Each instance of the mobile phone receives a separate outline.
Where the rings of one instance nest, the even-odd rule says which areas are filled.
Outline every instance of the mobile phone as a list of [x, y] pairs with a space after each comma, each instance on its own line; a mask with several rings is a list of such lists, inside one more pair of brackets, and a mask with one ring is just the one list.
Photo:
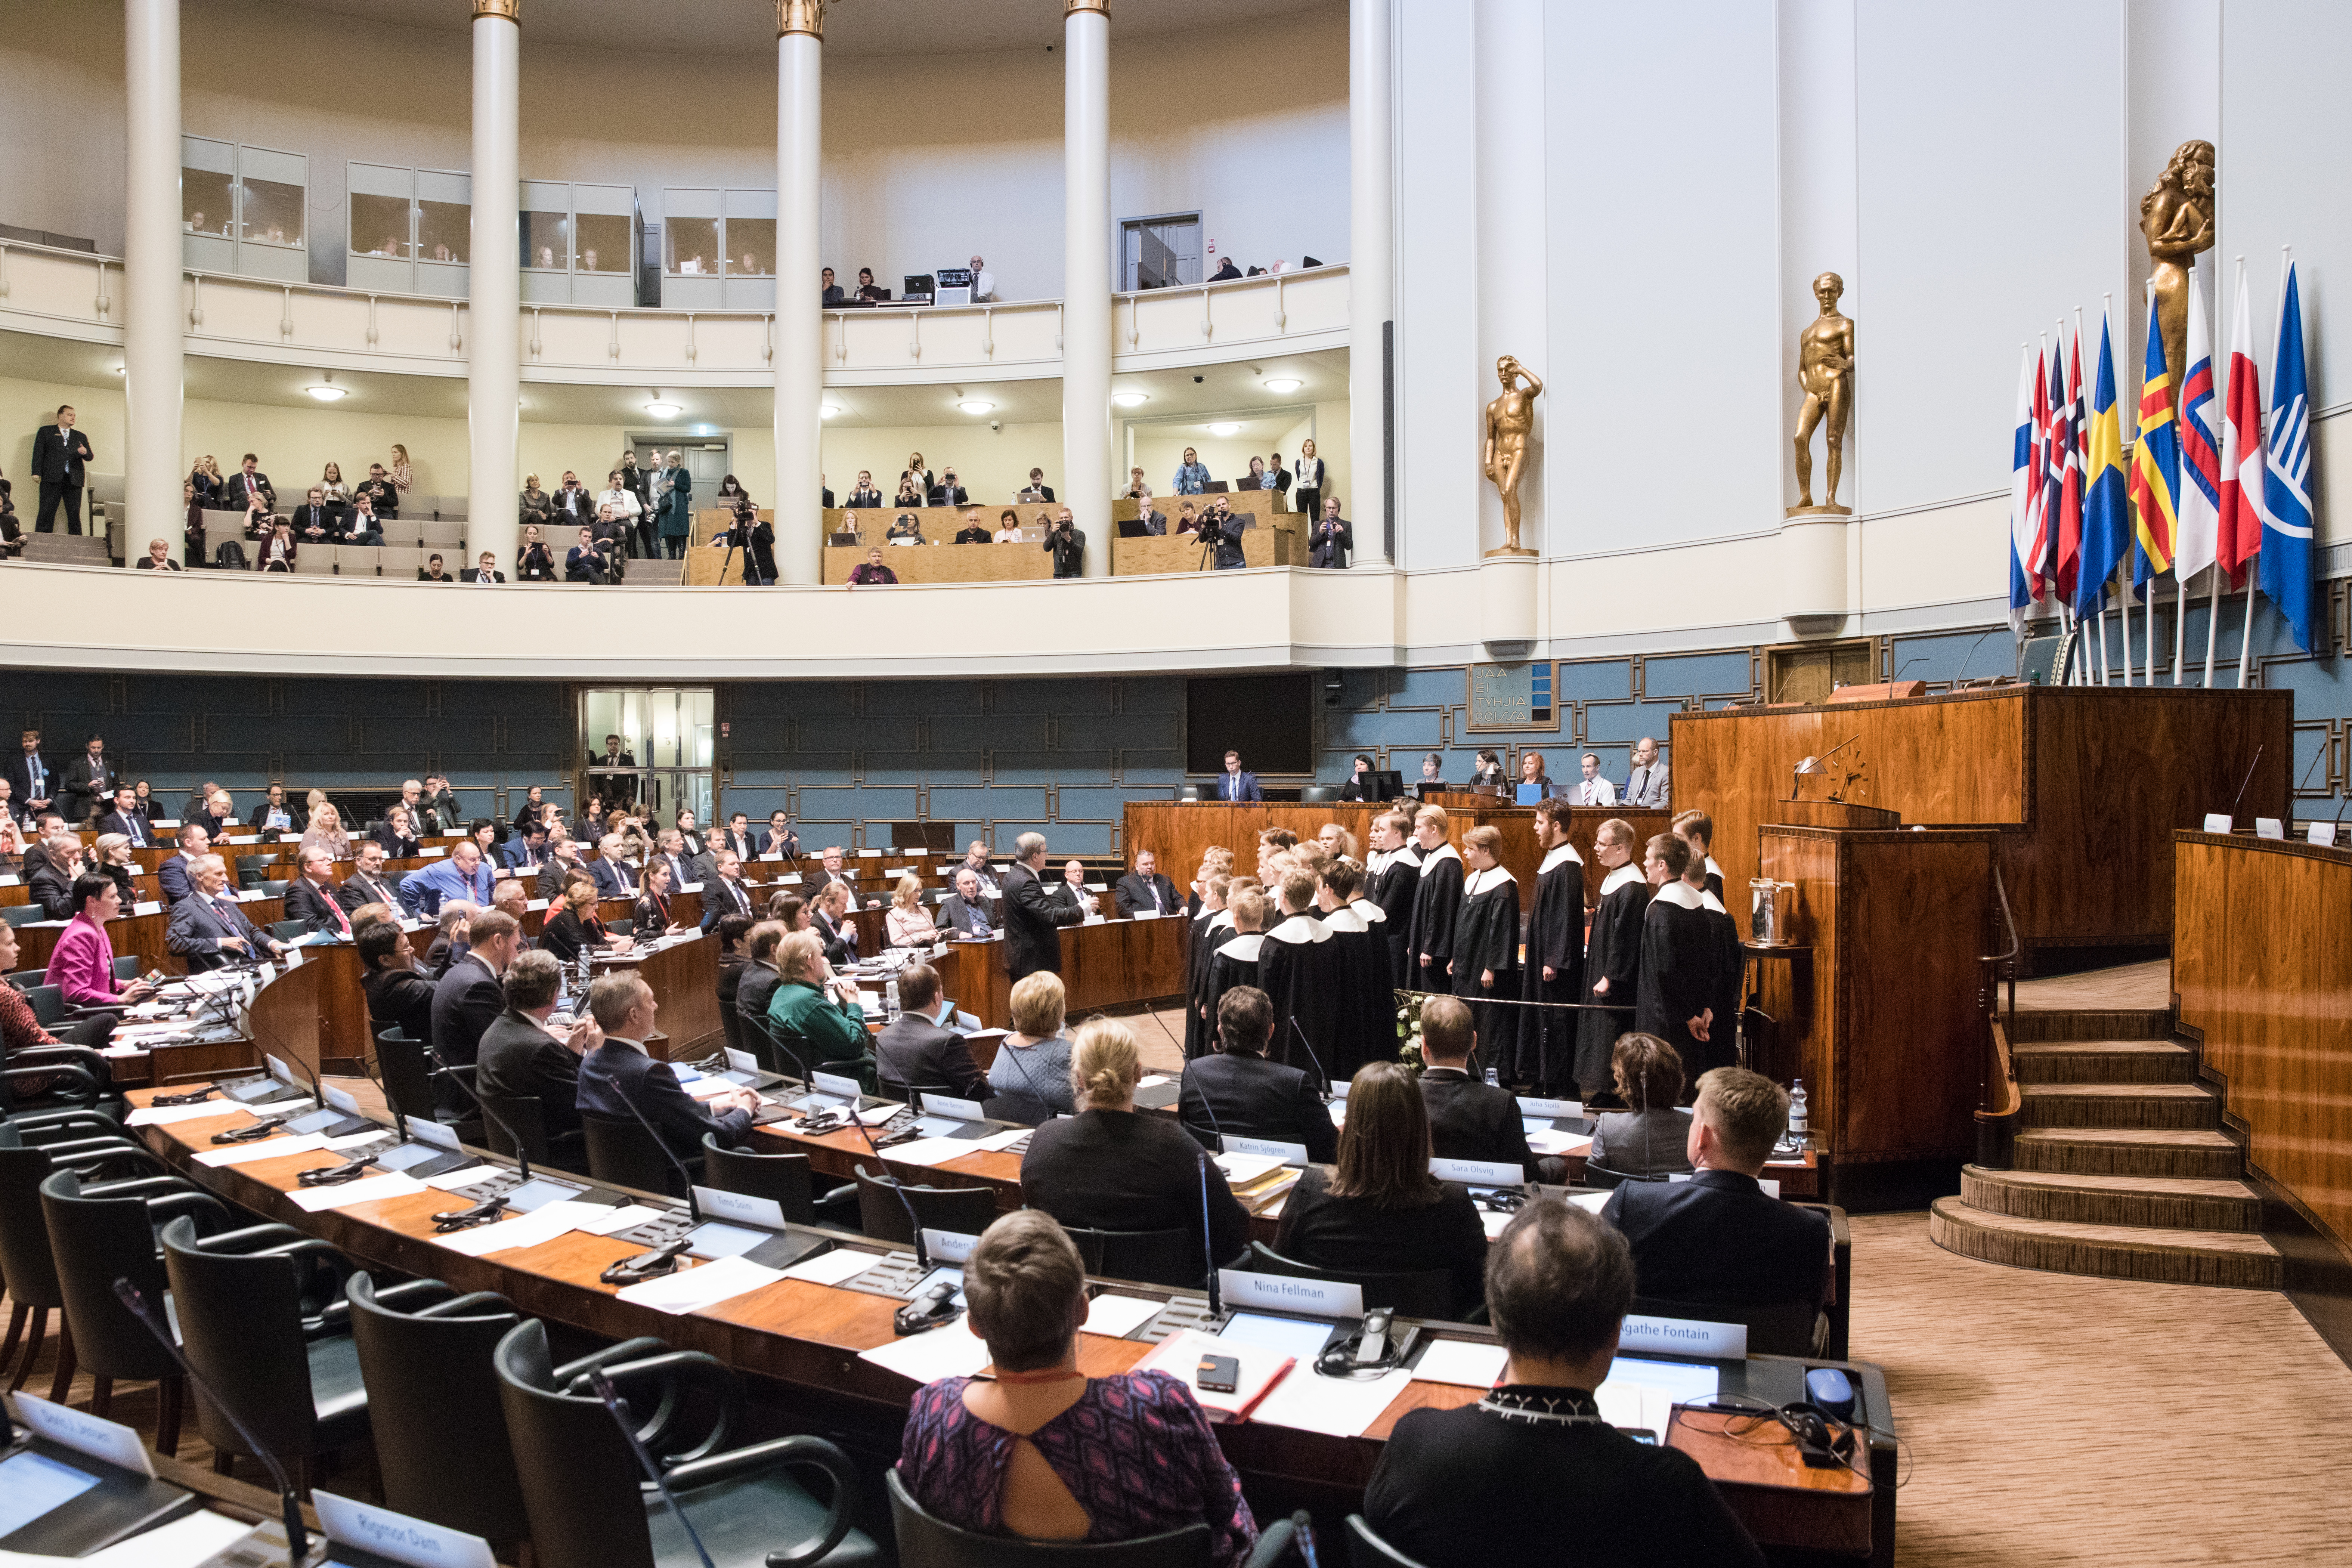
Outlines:
[[1196, 1378], [1199, 1386], [1202, 1391], [1230, 1394], [1237, 1392], [1240, 1368], [1239, 1358], [1226, 1355], [1203, 1354], [1199, 1363]]

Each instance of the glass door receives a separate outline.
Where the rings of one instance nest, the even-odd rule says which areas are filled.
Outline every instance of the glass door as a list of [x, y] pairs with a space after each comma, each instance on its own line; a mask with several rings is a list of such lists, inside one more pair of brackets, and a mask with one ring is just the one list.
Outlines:
[[709, 822], [714, 800], [714, 689], [708, 688], [620, 688], [583, 689], [580, 701], [580, 755], [583, 759], [575, 798], [596, 804], [602, 819], [618, 807], [646, 820], [655, 833], [672, 826], [680, 808], [693, 810], [698, 826]]

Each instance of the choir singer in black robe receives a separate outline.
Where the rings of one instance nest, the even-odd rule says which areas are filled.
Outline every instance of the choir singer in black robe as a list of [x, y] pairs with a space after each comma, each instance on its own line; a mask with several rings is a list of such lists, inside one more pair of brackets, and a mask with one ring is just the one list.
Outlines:
[[1706, 1068], [1738, 1066], [1738, 1030], [1745, 964], [1736, 919], [1729, 914], [1716, 892], [1705, 890], [1707, 881], [1720, 882], [1720, 874], [1708, 872], [1711, 863], [1696, 847], [1684, 880], [1699, 892], [1713, 950], [1714, 983], [1709, 1003], [1713, 1015], [1705, 1057]]
[[1722, 904], [1725, 900], [1725, 882], [1721, 868], [1711, 854], [1713, 825], [1709, 815], [1694, 809], [1680, 813], [1672, 821], [1671, 829], [1690, 845], [1695, 858], [1700, 862], [1703, 869], [1703, 889]]
[[1398, 989], [1417, 988], [1409, 946], [1409, 929], [1412, 900], [1418, 886], [1419, 854], [1410, 841], [1411, 821], [1402, 811], [1391, 809], [1376, 817], [1370, 830], [1371, 854], [1367, 865], [1370, 898], [1383, 910], [1381, 928], [1391, 961], [1391, 985]]
[[1605, 874], [1600, 900], [1593, 914], [1585, 961], [1586, 1008], [1580, 1016], [1573, 1075], [1585, 1101], [1603, 1096], [1611, 1082], [1612, 1050], [1618, 1036], [1633, 1029], [1643, 921], [1652, 891], [1641, 870], [1632, 865], [1634, 832], [1625, 820], [1612, 817], [1602, 824], [1596, 837], [1595, 857]]
[[1316, 900], [1337, 958], [1339, 979], [1340, 1036], [1326, 1063], [1335, 1079], [1351, 1079], [1359, 1067], [1371, 1060], [1394, 1059], [1396, 1042], [1393, 994], [1384, 934], [1370, 917], [1381, 915], [1378, 905], [1360, 897], [1364, 868], [1354, 859], [1341, 856], [1326, 867]]
[[1472, 1000], [1485, 1065], [1493, 1067], [1505, 1086], [1524, 1086], [1531, 1075], [1524, 1070], [1518, 1058], [1519, 1008], [1507, 1001], [1503, 1005], [1490, 1005], [1488, 998], [1516, 998], [1519, 991], [1518, 963], [1520, 923], [1519, 889], [1512, 873], [1498, 863], [1502, 830], [1490, 825], [1471, 828], [1465, 836], [1465, 862], [1469, 868], [1455, 929], [1451, 973], [1453, 994]]
[[1654, 890], [1643, 917], [1636, 998], [1635, 1028], [1665, 1039], [1682, 1058], [1686, 1082], [1705, 1065], [1711, 1030], [1718, 951], [1704, 908], [1702, 892], [1684, 879], [1692, 861], [1687, 842], [1670, 833], [1653, 837], [1646, 847], [1643, 870]]
[[[1574, 1004], [1584, 1000], [1584, 865], [1569, 837], [1570, 816], [1567, 802], [1546, 800], [1535, 807], [1534, 828], [1541, 858], [1526, 937], [1526, 954], [1520, 994], [1525, 1001], [1541, 1004]], [[1522, 1069], [1538, 1097], [1572, 1098], [1576, 1086], [1573, 1074], [1580, 1014], [1560, 1006], [1534, 1006], [1521, 1010], [1519, 1052]]]
[[1265, 941], [1263, 931], [1269, 903], [1263, 892], [1252, 888], [1232, 897], [1226, 912], [1231, 916], [1231, 932], [1211, 958], [1206, 980], [1196, 1001], [1205, 1026], [1201, 1037], [1204, 1055], [1214, 1052], [1219, 1005], [1226, 993], [1239, 985], [1260, 986], [1260, 955]]
[[1448, 819], [1443, 806], [1423, 806], [1414, 817], [1415, 840], [1421, 851], [1420, 869], [1411, 912], [1408, 940], [1412, 957], [1408, 985], [1412, 989], [1443, 994], [1450, 993], [1454, 938], [1463, 896], [1464, 868], [1459, 854], [1447, 841]]
[[1342, 1033], [1346, 988], [1340, 968], [1340, 956], [1316, 910], [1318, 879], [1309, 870], [1294, 867], [1284, 873], [1278, 896], [1284, 919], [1265, 934], [1259, 963], [1260, 984], [1275, 1008], [1270, 1058], [1306, 1072], [1318, 1091], [1328, 1091], [1328, 1062]]
[[1193, 920], [1189, 939], [1186, 1024], [1182, 1047], [1187, 1060], [1214, 1050], [1214, 1031], [1200, 1008], [1214, 955], [1234, 933], [1232, 918], [1225, 902], [1231, 879], [1222, 872], [1206, 873], [1199, 883], [1201, 906]]

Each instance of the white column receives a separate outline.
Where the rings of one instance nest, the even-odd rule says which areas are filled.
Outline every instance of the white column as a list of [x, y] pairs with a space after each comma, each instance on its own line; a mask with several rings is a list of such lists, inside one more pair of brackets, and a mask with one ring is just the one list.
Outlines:
[[[141, 554], [147, 538], [178, 539], [173, 521], [180, 518], [184, 328], [180, 210], [181, 66], [179, 0], [126, 0], [127, 172], [124, 295], [126, 558]], [[20, 496], [28, 521], [36, 502], [29, 487]]]
[[470, 247], [467, 328], [469, 437], [468, 555], [494, 552], [499, 570], [514, 581], [518, 568], [518, 454], [520, 266], [519, 241], [519, 73], [520, 0], [473, 0], [473, 48]]
[[1087, 538], [1084, 569], [1088, 575], [1108, 575], [1110, 563], [1112, 295], [1112, 256], [1108, 136], [1108, 0], [1065, 0], [1066, 126], [1066, 247], [1063, 337], [1064, 379], [1064, 474], [1060, 494]]
[[1353, 522], [1357, 563], [1387, 562], [1384, 524], [1387, 504], [1383, 328], [1392, 318], [1392, 187], [1391, 65], [1391, 0], [1350, 0], [1349, 49], [1350, 248], [1349, 471], [1331, 477], [1344, 489], [1345, 513]]
[[822, 495], [823, 311], [820, 284], [821, 78], [824, 0], [779, 0], [777, 138], [777, 303], [773, 353], [776, 563], [782, 583], [814, 585], [821, 581]]

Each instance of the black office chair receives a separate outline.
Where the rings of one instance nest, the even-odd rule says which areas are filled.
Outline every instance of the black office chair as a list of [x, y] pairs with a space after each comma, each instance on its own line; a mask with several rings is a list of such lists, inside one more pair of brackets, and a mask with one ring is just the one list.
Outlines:
[[[22, 1390], [46, 1342], [50, 1312], [65, 1305], [39, 1194], [40, 1184], [58, 1169], [69, 1168], [89, 1175], [163, 1169], [151, 1153], [113, 1131], [81, 1125], [40, 1125], [32, 1119], [15, 1118], [0, 1122], [0, 1281], [5, 1281], [12, 1309], [4, 1344], [0, 1344], [0, 1373], [16, 1365], [8, 1391]], [[60, 1325], [64, 1343], [70, 1344], [70, 1331]], [[70, 1361], [70, 1352], [60, 1349], [61, 1363]], [[20, 1344], [25, 1346], [22, 1362], [15, 1360]]]
[[860, 1228], [873, 1239], [911, 1245], [915, 1239], [907, 1207], [912, 1206], [914, 1218], [926, 1228], [975, 1236], [982, 1232], [997, 1215], [994, 1192], [983, 1187], [946, 1188], [905, 1184], [887, 1173], [878, 1178], [868, 1174], [861, 1163], [853, 1168], [857, 1187]]
[[1064, 1229], [1079, 1250], [1087, 1274], [1187, 1289], [1204, 1289], [1205, 1258], [1188, 1228], [1121, 1231], [1064, 1226]]
[[267, 929], [269, 935], [282, 942], [291, 942], [310, 933], [312, 928], [307, 920], [283, 920], [271, 923]]
[[634, 934], [634, 917], [622, 917], [604, 921], [604, 926], [608, 934], [614, 936], [629, 936]]
[[46, 921], [49, 918], [44, 909], [36, 902], [0, 908], [0, 920], [4, 920], [11, 928], [18, 928]]
[[[822, 1560], [837, 1568], [858, 1568], [879, 1560], [874, 1541], [851, 1528], [858, 1477], [846, 1454], [821, 1437], [788, 1436], [722, 1452], [742, 1399], [740, 1383], [729, 1369], [707, 1353], [656, 1351], [604, 1369], [629, 1410], [656, 1412], [640, 1436], [716, 1568], [804, 1568]], [[520, 1322], [501, 1338], [493, 1358], [536, 1559], [548, 1563], [597, 1563], [608, 1568], [687, 1568], [701, 1560], [677, 1518], [646, 1481], [625, 1436], [583, 1375], [564, 1378], [551, 1363], [543, 1321]], [[831, 1503], [822, 1505], [782, 1472], [796, 1466], [821, 1468], [833, 1483]], [[672, 1417], [681, 1409], [711, 1410], [717, 1417], [698, 1441]]]
[[853, 1183], [832, 1187], [820, 1197], [814, 1191], [814, 1175], [809, 1156], [793, 1153], [760, 1153], [719, 1144], [716, 1133], [705, 1133], [702, 1142], [705, 1184], [716, 1189], [775, 1201], [788, 1222], [804, 1225], [824, 1224], [843, 1226], [855, 1225], [858, 1190]]
[[1360, 1513], [1351, 1513], [1348, 1518], [1349, 1568], [1424, 1568], [1422, 1563], [1400, 1552], [1377, 1535]]
[[[546, 1132], [542, 1101], [537, 1096], [503, 1096], [494, 1091], [479, 1090], [485, 1110], [485, 1137], [491, 1152], [513, 1158], [519, 1139], [521, 1152], [534, 1164], [589, 1174], [584, 1136], [572, 1131], [552, 1138]], [[509, 1126], [515, 1136], [507, 1135]]]
[[408, 1037], [397, 1025], [382, 1026], [375, 1033], [377, 1065], [387, 1100], [404, 1118], [432, 1121], [437, 1120], [431, 1078], [432, 1066], [426, 1046]]
[[136, 977], [141, 972], [142, 959], [134, 953], [119, 956], [114, 960], [111, 973], [116, 982], [127, 982]]
[[686, 1196], [676, 1172], [651, 1133], [632, 1117], [613, 1118], [583, 1110], [581, 1114], [588, 1173], [594, 1181], [679, 1198]]
[[[502, 1298], [485, 1291], [461, 1295], [439, 1281], [419, 1280], [379, 1290], [369, 1273], [360, 1272], [346, 1283], [352, 1331], [365, 1386], [385, 1506], [502, 1544], [528, 1536], [529, 1525], [493, 1361], [499, 1341], [520, 1321], [518, 1311]], [[664, 1348], [658, 1340], [633, 1338], [555, 1370], [554, 1378], [563, 1384], [594, 1367], [637, 1358]]]
[[[299, 1490], [308, 1497], [314, 1459], [369, 1435], [368, 1404], [341, 1289], [350, 1266], [328, 1243], [279, 1225], [258, 1225], [201, 1238], [192, 1220], [175, 1218], [162, 1230], [164, 1258], [184, 1353], [194, 1371], [221, 1398], [234, 1404], [246, 1427], [279, 1456], [300, 1460]], [[235, 1455], [253, 1456], [244, 1436], [209, 1399], [197, 1402], [199, 1427], [215, 1451], [215, 1470], [227, 1475]]]
[[1290, 1276], [1359, 1286], [1366, 1308], [1386, 1306], [1407, 1317], [1444, 1321], [1465, 1321], [1457, 1318], [1451, 1271], [1443, 1268], [1388, 1273], [1360, 1273], [1316, 1268], [1280, 1255], [1262, 1242], [1252, 1241], [1245, 1267], [1256, 1272]]
[[1818, 1353], [1822, 1320], [1818, 1303], [1809, 1300], [1739, 1304], [1708, 1303], [1637, 1296], [1631, 1310], [1637, 1314], [1690, 1321], [1743, 1325], [1747, 1330], [1749, 1353], [1802, 1357]]
[[[112, 1117], [123, 1109], [120, 1095], [112, 1088], [110, 1071], [103, 1058], [85, 1045], [63, 1043], [23, 1047], [6, 1053], [7, 1067], [0, 1069], [0, 1110], [11, 1115], [62, 1110], [89, 1110]], [[63, 1004], [58, 987], [42, 986], [26, 994], [26, 1000], [45, 1029], [71, 1029], [62, 1022]]]
[[1299, 798], [1300, 804], [1325, 804], [1338, 801], [1339, 795], [1339, 786], [1321, 784], [1312, 784], [1300, 787]]
[[17, 990], [20, 994], [27, 992], [33, 987], [44, 983], [47, 972], [45, 967], [11, 973], [4, 977], [6, 984]]
[[1053, 1564], [1076, 1568], [1204, 1568], [1210, 1560], [1213, 1536], [1206, 1522], [1194, 1522], [1171, 1531], [1123, 1541], [1098, 1542], [1044, 1542], [979, 1532], [948, 1522], [928, 1512], [910, 1496], [895, 1465], [885, 1474], [900, 1568], [1047, 1568]]
[[1179, 802], [1194, 802], [1214, 798], [1213, 787], [1195, 784], [1175, 785], [1171, 798]]
[[176, 1363], [114, 1293], [115, 1279], [128, 1278], [160, 1311], [165, 1291], [165, 1269], [156, 1244], [156, 1226], [168, 1222], [210, 1231], [226, 1230], [231, 1220], [226, 1205], [184, 1178], [160, 1173], [85, 1185], [80, 1171], [54, 1169], [39, 1184], [40, 1209], [55, 1266], [64, 1326], [51, 1399], [61, 1398], [77, 1368], [93, 1374], [91, 1413], [106, 1418], [116, 1380], [158, 1383], [158, 1450], [175, 1454], [183, 1413], [183, 1375]]

